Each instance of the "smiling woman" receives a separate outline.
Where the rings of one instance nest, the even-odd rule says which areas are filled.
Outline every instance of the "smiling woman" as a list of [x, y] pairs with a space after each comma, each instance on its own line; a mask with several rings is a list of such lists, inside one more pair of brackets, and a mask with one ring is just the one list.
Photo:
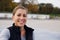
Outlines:
[[12, 17], [15, 24], [15, 25], [20, 26], [24, 26], [26, 22], [27, 18], [27, 14], [28, 12], [26, 11], [29, 11], [25, 8], [21, 6], [22, 7], [18, 6], [13, 10], [13, 16]]
[[16, 7], [15, 8], [13, 11], [12, 19], [13, 21], [13, 25], [10, 27], [9, 27], [1, 32], [0, 36], [0, 40], [33, 40], [33, 33], [34, 29], [27, 27], [26, 23], [27, 19], [27, 17], [28, 9], [20, 5], [19, 5]]

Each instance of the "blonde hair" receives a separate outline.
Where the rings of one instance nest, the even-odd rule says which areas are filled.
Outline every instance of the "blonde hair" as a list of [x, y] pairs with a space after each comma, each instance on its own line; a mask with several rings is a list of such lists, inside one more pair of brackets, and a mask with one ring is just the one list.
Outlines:
[[27, 14], [28, 13], [28, 9], [25, 7], [21, 5], [16, 6], [13, 10], [13, 15], [15, 15], [15, 14], [18, 9], [22, 9], [27, 10]]

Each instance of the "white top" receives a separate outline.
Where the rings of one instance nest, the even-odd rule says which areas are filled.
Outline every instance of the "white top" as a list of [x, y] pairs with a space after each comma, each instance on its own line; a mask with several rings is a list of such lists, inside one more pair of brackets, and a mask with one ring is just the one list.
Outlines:
[[8, 29], [4, 29], [0, 34], [0, 40], [8, 40], [10, 36], [10, 33]]
[[[34, 30], [33, 35], [33, 40], [60, 40], [60, 34], [51, 33], [46, 31], [36, 30]], [[0, 40], [8, 40], [10, 36], [10, 33], [8, 29], [4, 29], [0, 34]], [[24, 40], [23, 38], [22, 40]]]
[[25, 40], [25, 36], [21, 36], [21, 40]]

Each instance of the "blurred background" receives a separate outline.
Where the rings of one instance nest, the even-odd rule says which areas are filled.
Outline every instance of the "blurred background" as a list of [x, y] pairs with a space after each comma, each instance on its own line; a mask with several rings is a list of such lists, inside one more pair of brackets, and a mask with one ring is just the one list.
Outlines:
[[38, 37], [34, 39], [37, 40], [60, 40], [60, 2], [59, 4], [60, 0], [0, 0], [0, 32], [4, 29], [12, 25], [13, 22], [11, 18], [12, 16], [12, 12], [15, 7], [20, 4], [28, 8], [29, 11], [28, 16], [27, 24], [26, 25], [35, 29], [35, 36], [36, 36]]

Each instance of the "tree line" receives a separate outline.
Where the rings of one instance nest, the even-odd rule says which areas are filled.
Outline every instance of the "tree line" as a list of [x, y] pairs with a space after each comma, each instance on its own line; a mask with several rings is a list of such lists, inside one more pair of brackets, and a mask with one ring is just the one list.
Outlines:
[[16, 5], [18, 4], [12, 1], [14, 0], [0, 0], [0, 12], [11, 12]]
[[[38, 4], [26, 4], [23, 6], [27, 7], [30, 13], [41, 14], [60, 14], [60, 8], [56, 7], [53, 7], [53, 4], [49, 3], [42, 3]], [[14, 7], [18, 5], [20, 3], [13, 2], [13, 0], [0, 0], [0, 12], [13, 12], [11, 11], [15, 8]]]

